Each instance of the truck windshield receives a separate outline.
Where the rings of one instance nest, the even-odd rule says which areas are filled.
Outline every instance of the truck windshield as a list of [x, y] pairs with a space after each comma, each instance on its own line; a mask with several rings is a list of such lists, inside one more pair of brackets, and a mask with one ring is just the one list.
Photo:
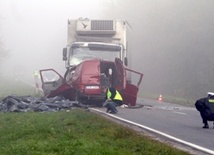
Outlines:
[[73, 50], [71, 51], [69, 60], [70, 62], [70, 66], [78, 65], [80, 63], [85, 60], [97, 59], [111, 61], [115, 61], [115, 57], [120, 58], [120, 54], [121, 50], [110, 49], [104, 48], [106, 49], [98, 49], [100, 50], [94, 48], [84, 47], [76, 47], [71, 49]]

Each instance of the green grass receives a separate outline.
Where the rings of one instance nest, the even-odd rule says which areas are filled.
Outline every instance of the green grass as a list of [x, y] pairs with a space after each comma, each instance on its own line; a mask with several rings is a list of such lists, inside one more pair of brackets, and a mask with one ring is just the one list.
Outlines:
[[86, 111], [82, 109], [74, 109], [69, 112], [61, 111], [63, 112], [39, 113], [0, 113], [0, 154], [9, 155], [21, 155], [25, 154], [32, 155], [72, 155], [70, 154], [79, 155], [150, 155], [184, 155], [189, 153], [178, 150], [166, 144], [150, 139], [149, 137], [143, 136], [139, 133], [131, 129], [115, 123], [97, 114]]

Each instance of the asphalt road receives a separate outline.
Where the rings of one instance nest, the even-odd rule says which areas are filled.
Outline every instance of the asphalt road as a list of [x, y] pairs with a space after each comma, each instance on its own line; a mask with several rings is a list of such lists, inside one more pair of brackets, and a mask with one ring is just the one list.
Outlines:
[[[203, 124], [199, 112], [193, 107], [187, 107], [170, 103], [160, 102], [152, 100], [142, 99], [138, 99], [138, 104], [142, 104], [144, 106], [141, 108], [137, 108], [135, 109], [118, 107], [118, 114], [114, 115], [110, 114], [106, 114], [112, 117], [124, 121], [124, 120], [128, 122], [141, 127], [151, 132], [155, 133], [173, 140], [196, 149], [202, 150], [206, 154], [214, 154], [214, 135], [213, 122], [209, 122], [210, 129], [202, 129]], [[106, 115], [105, 108], [94, 108], [104, 114]]]

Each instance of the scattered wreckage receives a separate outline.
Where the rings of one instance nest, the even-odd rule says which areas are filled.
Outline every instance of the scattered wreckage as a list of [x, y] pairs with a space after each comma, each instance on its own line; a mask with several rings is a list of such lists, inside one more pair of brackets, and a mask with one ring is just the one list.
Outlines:
[[57, 112], [63, 110], [68, 110], [74, 108], [74, 107], [87, 108], [85, 105], [81, 105], [78, 103], [77, 102], [68, 100], [61, 96], [57, 96], [52, 98], [45, 98], [43, 97], [41, 98], [29, 96], [9, 96], [5, 98], [0, 102], [0, 111], [3, 112]]

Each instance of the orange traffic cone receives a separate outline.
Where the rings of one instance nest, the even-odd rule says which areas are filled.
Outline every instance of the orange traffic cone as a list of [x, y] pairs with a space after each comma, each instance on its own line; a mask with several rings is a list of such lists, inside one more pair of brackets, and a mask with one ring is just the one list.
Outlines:
[[162, 95], [159, 95], [158, 101], [161, 102], [162, 100]]

